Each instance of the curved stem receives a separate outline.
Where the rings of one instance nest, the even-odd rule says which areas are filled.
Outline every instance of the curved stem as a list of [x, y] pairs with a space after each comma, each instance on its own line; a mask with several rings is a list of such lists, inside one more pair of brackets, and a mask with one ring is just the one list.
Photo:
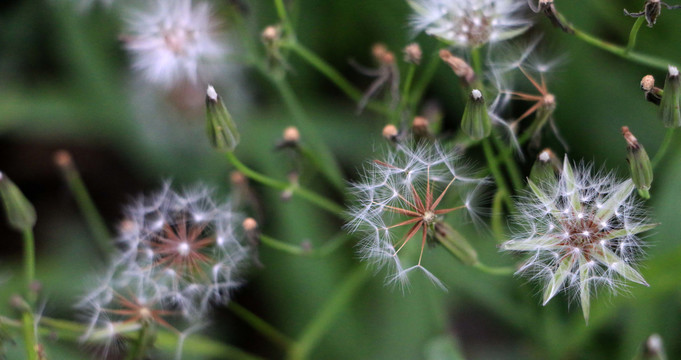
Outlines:
[[479, 262], [473, 265], [476, 269], [477, 269], [488, 274], [493, 275], [497, 275], [501, 276], [512, 275], [515, 271], [515, 269], [511, 267], [493, 267], [485, 265]]
[[288, 349], [294, 342], [287, 336], [282, 333], [273, 326], [262, 319], [250, 311], [231, 300], [227, 308], [232, 311], [237, 316], [272, 342], [285, 349]]
[[651, 161], [651, 165], [653, 169], [660, 163], [667, 151], [672, 141], [675, 128], [669, 128], [666, 133], [663, 141], [654, 157]]
[[495, 145], [499, 151], [499, 155], [507, 170], [513, 187], [515, 189], [521, 189], [525, 186], [517, 164], [512, 157], [512, 151], [505, 151], [511, 146], [506, 146], [498, 137], [492, 136]]
[[506, 205], [509, 212], [513, 212], [514, 207], [509, 195], [510, 193], [505, 180], [497, 162], [497, 160], [489, 140], [486, 138], [481, 141], [483, 147], [484, 153], [488, 163], [490, 171], [494, 178], [498, 188], [498, 191], [504, 192], [504, 200]]
[[228, 159], [234, 166], [236, 168], [246, 176], [262, 184], [279, 190], [291, 190], [294, 195], [297, 195], [306, 200], [336, 215], [341, 218], [345, 218], [345, 209], [334, 202], [313, 192], [286, 182], [276, 180], [252, 170], [244, 164], [231, 152], [227, 152], [226, 155]]
[[369, 273], [362, 267], [357, 267], [341, 285], [338, 289], [309, 324], [305, 328], [297, 343], [290, 349], [287, 358], [291, 360], [297, 360], [306, 359], [317, 343], [332, 324], [339, 314], [349, 303], [361, 286], [368, 278]]
[[292, 25], [289, 19], [283, 0], [274, 0], [275, 5], [278, 16], [282, 22], [284, 28], [288, 36], [289, 36], [295, 39], [295, 33], [293, 29]]
[[263, 234], [261, 234], [259, 238], [262, 244], [279, 251], [293, 255], [311, 257], [323, 257], [328, 255], [341, 246], [346, 240], [350, 238], [344, 231], [340, 235], [330, 240], [322, 246], [316, 249], [307, 249], [299, 245], [294, 245]]
[[627, 54], [635, 47], [636, 40], [637, 38], [637, 34], [639, 30], [645, 19], [645, 17], [641, 16], [643, 17], [638, 17], [631, 29], [627, 46], [625, 49], [624, 53]]
[[[362, 92], [356, 88], [347, 80], [339, 72], [310, 50], [297, 42], [292, 41], [282, 42], [282, 47], [290, 49], [314, 68], [322, 74], [335, 85], [351, 99], [357, 103], [362, 97]], [[367, 104], [366, 108], [381, 114], [386, 115], [390, 111], [383, 105], [372, 101]]]

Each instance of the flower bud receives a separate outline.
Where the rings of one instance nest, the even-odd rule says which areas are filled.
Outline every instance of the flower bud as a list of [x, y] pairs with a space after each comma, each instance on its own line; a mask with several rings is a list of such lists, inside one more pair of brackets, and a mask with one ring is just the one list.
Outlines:
[[681, 80], [679, 77], [679, 70], [674, 66], [670, 65], [665, 82], [663, 95], [660, 104], [659, 114], [662, 119], [664, 126], [669, 128], [674, 127], [681, 127], [681, 114], [680, 110], [681, 90], [680, 91], [681, 84]]
[[561, 162], [549, 148], [545, 148], [537, 157], [537, 159], [533, 165], [529, 177], [532, 182], [536, 184], [548, 183], [555, 184], [557, 181], [557, 176], [560, 172], [562, 166]]
[[281, 36], [281, 30], [279, 27], [270, 25], [272, 26], [268, 26], [262, 31], [261, 36], [262, 41], [267, 44], [272, 44], [279, 40]]
[[32, 205], [26, 198], [20, 190], [4, 173], [0, 172], [0, 196], [2, 199], [9, 225], [16, 230], [21, 231], [29, 230], [35, 225], [36, 219], [36, 215], [34, 207]]
[[420, 64], [422, 56], [422, 51], [420, 47], [417, 43], [411, 43], [404, 48], [404, 56], [405, 54], [404, 60], [409, 63], [416, 65]]
[[413, 120], [412, 125], [412, 129], [413, 135], [417, 138], [429, 137], [430, 135], [428, 119], [424, 117], [420, 116], [416, 116]]
[[209, 85], [207, 89], [206, 101], [207, 111], [207, 118], [206, 127], [209, 139], [213, 147], [218, 150], [222, 150], [233, 151], [239, 143], [240, 137], [235, 124], [231, 116], [227, 110], [222, 100], [213, 87]]
[[440, 58], [446, 63], [447, 63], [466, 86], [470, 86], [474, 82], [475, 78], [475, 73], [471, 66], [467, 62], [462, 59], [452, 55], [449, 51], [442, 49], [439, 53]]
[[651, 163], [648, 155], [643, 146], [639, 144], [636, 138], [629, 130], [628, 126], [622, 126], [622, 133], [627, 143], [627, 161], [630, 167], [632, 181], [633, 181], [641, 197], [646, 199], [650, 198], [648, 190], [650, 189], [653, 179], [653, 172]]
[[650, 360], [662, 360], [667, 359], [666, 353], [664, 347], [663, 340], [659, 334], [651, 334], [647, 339], [645, 343], [643, 354], [643, 359]]
[[387, 124], [383, 129], [382, 132], [382, 136], [386, 139], [390, 141], [396, 141], [399, 134], [397, 127], [391, 124]]
[[483, 96], [481, 91], [475, 88], [471, 93], [465, 108], [461, 124], [462, 129], [472, 140], [480, 140], [490, 135], [491, 131], [491, 121], [489, 117]]
[[438, 220], [434, 225], [434, 233], [435, 239], [447, 249], [451, 253], [466, 265], [473, 265], [478, 262], [477, 253], [475, 250], [463, 236], [448, 224]]
[[645, 75], [642, 79], [640, 84], [641, 88], [645, 93], [645, 97], [647, 101], [651, 102], [657, 105], [661, 105], [660, 104], [663, 92], [661, 88], [655, 87], [655, 78], [651, 75]]

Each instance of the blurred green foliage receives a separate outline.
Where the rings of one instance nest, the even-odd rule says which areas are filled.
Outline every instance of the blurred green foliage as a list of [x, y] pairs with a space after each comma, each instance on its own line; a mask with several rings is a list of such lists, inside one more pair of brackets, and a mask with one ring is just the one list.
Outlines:
[[[59, 1], [6, 1], [0, 8], [0, 168], [19, 185], [37, 209], [38, 278], [42, 283], [43, 314], [53, 318], [80, 319], [72, 306], [104, 263], [96, 256], [94, 242], [51, 161], [52, 152], [62, 147], [70, 150], [113, 232], [120, 217], [119, 209], [136, 193], [153, 190], [165, 179], [173, 179], [176, 186], [200, 181], [217, 186], [224, 195], [229, 192], [228, 175], [231, 169], [225, 158], [211, 151], [202, 129], [203, 111], [182, 112], [167, 98], [135, 81], [117, 38], [122, 25], [118, 13], [98, 7], [81, 14]], [[427, 259], [430, 268], [450, 287], [446, 294], [420, 277], [413, 277], [412, 289], [405, 294], [382, 285], [383, 273], [367, 281], [313, 351], [313, 359], [422, 359], [457, 358], [457, 348], [469, 359], [632, 359], [651, 332], [662, 335], [670, 358], [681, 357], [681, 277], [680, 214], [681, 142], [677, 137], [667, 158], [656, 171], [649, 203], [654, 221], [662, 224], [645, 241], [649, 248], [641, 270], [651, 287], [631, 286], [629, 294], [600, 294], [592, 306], [592, 318], [586, 326], [579, 309], [569, 308], [563, 295], [542, 308], [534, 286], [518, 278], [493, 277], [462, 265], [440, 248], [432, 250]], [[655, 107], [644, 100], [638, 84], [642, 76], [651, 73], [661, 82], [665, 74], [608, 54], [552, 27], [547, 19], [537, 16], [537, 24], [527, 36], [541, 36], [555, 54], [567, 59], [550, 76], [548, 85], [557, 98], [556, 122], [570, 147], [570, 156], [627, 174], [625, 143], [619, 129], [626, 124], [652, 155], [665, 135]], [[435, 39], [410, 33], [407, 25], [408, 7], [404, 1], [366, 0], [330, 1], [290, 0], [299, 41], [312, 49], [362, 89], [371, 82], [351, 68], [348, 59], [368, 64], [371, 44], [382, 41], [396, 53], [412, 39], [421, 43], [426, 59], [434, 56]], [[326, 259], [293, 257], [265, 247], [259, 251], [264, 268], [251, 268], [247, 283], [233, 295], [236, 301], [295, 338], [340, 284], [359, 265], [350, 243]], [[293, 56], [289, 77], [309, 116], [351, 180], [380, 145], [383, 120], [367, 111], [357, 116], [354, 104], [315, 71]], [[242, 79], [226, 92], [225, 102], [235, 118], [243, 140], [235, 153], [254, 169], [283, 180], [288, 170], [286, 157], [272, 150], [283, 129], [293, 121], [269, 83], [252, 70], [241, 66]], [[278, 192], [256, 185], [264, 212], [263, 231], [295, 245], [308, 240], [315, 248], [338, 233], [343, 222], [298, 199], [282, 201]], [[633, 11], [642, 7], [642, 1], [555, 1], [560, 12], [577, 26], [605, 40], [624, 45], [634, 19], [622, 16], [622, 7]], [[681, 63], [680, 12], [663, 11], [655, 27], [640, 30], [637, 50]], [[220, 309], [206, 335], [268, 358], [279, 358], [280, 351], [228, 312]], [[8, 305], [9, 296], [20, 291], [20, 235], [4, 225], [0, 230], [0, 275], [5, 280], [0, 291], [0, 315], [17, 315]], [[464, 105], [457, 80], [442, 63], [425, 97], [437, 101], [444, 110], [445, 129], [457, 129]], [[514, 258], [500, 254], [487, 230], [463, 229], [486, 264], [513, 264]], [[278, 21], [270, 1], [246, 2], [251, 41], [258, 38], [260, 29]], [[51, 359], [85, 359], [83, 347], [55, 335], [43, 337]], [[303, 177], [304, 184], [343, 203], [346, 198], [322, 182]], [[22, 346], [5, 343], [8, 359], [22, 359]], [[138, 94], [146, 92], [144, 108], [159, 108], [157, 112], [142, 111]], [[559, 145], [548, 133], [545, 140], [557, 150]], [[245, 93], [246, 103], [228, 95]], [[226, 2], [214, 1], [219, 10], [226, 11]], [[519, 106], [513, 110], [517, 115], [525, 109]]]

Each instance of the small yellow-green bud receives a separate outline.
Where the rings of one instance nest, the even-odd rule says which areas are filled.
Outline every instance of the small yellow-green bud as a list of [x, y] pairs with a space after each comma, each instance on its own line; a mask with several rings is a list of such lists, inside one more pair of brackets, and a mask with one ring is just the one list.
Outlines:
[[651, 163], [648, 155], [643, 146], [638, 141], [634, 135], [630, 132], [628, 126], [622, 126], [622, 133], [627, 143], [627, 161], [630, 167], [632, 181], [633, 181], [641, 197], [647, 199], [650, 197], [649, 192], [653, 179], [653, 172]]
[[472, 90], [465, 108], [461, 124], [462, 129], [472, 140], [480, 140], [490, 135], [491, 131], [491, 121], [489, 117], [486, 105], [481, 91], [477, 89]]
[[21, 231], [29, 230], [35, 225], [36, 219], [36, 213], [34, 208], [19, 189], [4, 173], [0, 172], [0, 196], [2, 199], [9, 225], [16, 230]]
[[209, 85], [206, 94], [207, 118], [206, 125], [207, 133], [212, 146], [219, 150], [233, 151], [239, 143], [240, 136], [233, 120], [226, 108], [222, 100], [213, 87]]
[[659, 114], [662, 119], [664, 126], [669, 128], [676, 127], [681, 127], [681, 111], [680, 107], [681, 97], [681, 80], [679, 77], [679, 70], [674, 66], [670, 65], [666, 79], [660, 104]]
[[560, 159], [557, 158], [551, 149], [547, 148], [537, 155], [537, 159], [533, 165], [529, 177], [532, 182], [536, 184], [549, 183], [555, 183], [558, 175], [562, 166]]
[[477, 253], [475, 250], [463, 236], [448, 224], [441, 221], [434, 222], [434, 229], [435, 239], [451, 253], [466, 265], [475, 265], [478, 261]]

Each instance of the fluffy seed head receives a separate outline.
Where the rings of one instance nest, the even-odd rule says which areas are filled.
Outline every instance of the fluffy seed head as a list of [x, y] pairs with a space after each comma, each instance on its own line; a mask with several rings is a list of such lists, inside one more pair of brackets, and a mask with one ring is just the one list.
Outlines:
[[529, 184], [530, 191], [519, 200], [517, 206], [519, 213], [513, 221], [521, 227], [512, 239], [502, 244], [502, 250], [527, 253], [529, 257], [518, 271], [542, 282], [544, 286], [543, 299], [544, 305], [560, 291], [566, 291], [579, 298], [584, 316], [588, 321], [590, 298], [591, 294], [600, 286], [615, 290], [624, 284], [625, 280], [647, 285], [643, 277], [635, 268], [635, 264], [642, 254], [642, 245], [636, 235], [657, 226], [648, 221], [639, 200], [631, 195], [635, 185], [629, 180], [618, 183], [611, 174], [592, 174], [590, 166], [581, 165], [571, 165], [566, 157], [559, 181]]
[[190, 0], [155, 0], [147, 11], [134, 13], [128, 19], [127, 34], [123, 38], [126, 47], [133, 59], [133, 67], [142, 73], [146, 80], [167, 89], [184, 82], [196, 83], [203, 77], [209, 75], [209, 70], [221, 61], [227, 50], [217, 30], [217, 24], [212, 17], [210, 5], [204, 2], [195, 4]]
[[430, 35], [435, 36], [456, 46], [465, 47], [476, 47], [487, 43], [505, 40], [519, 35], [529, 27], [530, 21], [523, 17], [522, 10], [526, 7], [525, 2], [512, 0], [410, 0], [409, 2], [414, 11], [411, 21], [413, 27], [417, 32], [424, 31]]

